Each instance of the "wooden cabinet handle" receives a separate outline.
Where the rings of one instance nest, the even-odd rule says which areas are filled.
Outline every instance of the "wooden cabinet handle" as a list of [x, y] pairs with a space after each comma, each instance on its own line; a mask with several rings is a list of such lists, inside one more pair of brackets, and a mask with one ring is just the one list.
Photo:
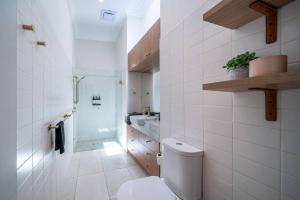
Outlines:
[[152, 142], [152, 140], [147, 140], [146, 143], [148, 143]]

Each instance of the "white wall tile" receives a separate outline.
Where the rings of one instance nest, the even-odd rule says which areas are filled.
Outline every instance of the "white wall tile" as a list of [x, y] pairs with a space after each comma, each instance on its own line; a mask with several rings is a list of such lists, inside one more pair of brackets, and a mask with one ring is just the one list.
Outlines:
[[233, 105], [232, 94], [230, 93], [216, 92], [204, 91], [203, 100], [204, 105], [209, 105], [226, 106], [231, 106]]
[[[265, 118], [265, 109], [260, 108], [240, 107], [235, 107], [234, 110], [235, 121], [242, 123], [257, 126], [261, 126], [269, 128], [278, 129], [280, 128], [280, 122], [277, 120], [276, 122], [266, 121]], [[277, 114], [278, 119], [280, 119], [280, 114], [278, 111]]]
[[216, 133], [220, 135], [226, 136], [227, 137], [231, 137], [232, 139], [233, 127], [231, 122], [227, 122], [221, 121], [210, 119], [205, 118], [204, 121], [204, 130], [209, 132]]
[[282, 44], [282, 51], [281, 53], [288, 56], [288, 63], [293, 63], [300, 62], [298, 50], [300, 43], [300, 39], [298, 39], [293, 41], [287, 42]]
[[293, 40], [298, 39], [300, 38], [300, 30], [299, 26], [300, 20], [300, 15], [296, 17], [282, 23], [282, 41], [283, 43], [288, 42]]
[[300, 90], [285, 90], [280, 93], [281, 103], [280, 107], [282, 108], [291, 109], [300, 109]]
[[282, 151], [287, 152], [294, 153], [292, 154], [300, 155], [300, 145], [299, 147], [300, 139], [300, 133], [286, 131], [282, 131]]
[[282, 155], [282, 170], [283, 172], [295, 177], [298, 177], [296, 178], [300, 179], [300, 174], [299, 170], [300, 164], [300, 156], [298, 155], [283, 152]]
[[283, 130], [287, 130], [291, 131], [300, 132], [300, 126], [298, 118], [299, 120], [300, 118], [300, 110], [282, 109], [282, 128]]
[[232, 107], [222, 106], [204, 106], [204, 117], [210, 119], [222, 121], [229, 122], [233, 121], [231, 120], [233, 119], [227, 116], [232, 116], [233, 112]]
[[256, 162], [271, 168], [279, 170], [281, 162], [280, 161], [280, 151], [278, 150], [262, 146], [251, 143], [234, 140], [233, 145], [234, 153], [241, 156], [246, 158], [254, 162]]
[[298, 178], [296, 178], [287, 174], [283, 174], [282, 177], [282, 192], [284, 196], [286, 195], [290, 197], [292, 199], [299, 199], [300, 197], [299, 184], [300, 186], [300, 179]]
[[249, 177], [243, 175], [236, 172], [234, 172], [234, 188], [235, 186], [236, 190], [240, 190], [252, 196], [256, 199], [263, 200], [270, 199], [275, 200], [279, 200], [280, 198], [280, 192], [272, 189], [266, 186], [255, 181]]
[[283, 21], [288, 20], [295, 17], [300, 14], [299, 9], [300, 11], [300, 2], [298, 1], [294, 1], [289, 4], [285, 6], [280, 9], [280, 19]]
[[211, 133], [207, 131], [205, 131], [204, 138], [205, 143], [209, 144], [210, 145], [214, 146], [214, 147], [227, 152], [232, 153], [232, 151], [233, 143], [232, 138], [225, 137], [225, 136], [213, 133]]
[[[233, 157], [232, 153], [228, 152], [226, 152], [217, 148], [216, 147], [211, 145], [204, 142], [205, 155], [206, 159], [209, 159], [219, 163], [219, 164], [223, 165], [228, 168], [232, 168], [232, 162]], [[206, 134], [205, 132], [204, 134]]]
[[[18, 68], [17, 74], [18, 78], [17, 83], [18, 114], [17, 125], [18, 129], [17, 146], [17, 157], [18, 193], [18, 199], [38, 200], [43, 199], [52, 200], [56, 199], [56, 193], [50, 188], [56, 188], [58, 180], [56, 169], [56, 153], [52, 151], [50, 134], [47, 129], [48, 123], [62, 120], [62, 115], [72, 110], [72, 57], [72, 49], [67, 48], [66, 41], [72, 39], [72, 35], [68, 35], [67, 40], [63, 39], [66, 34], [71, 30], [71, 23], [63, 20], [69, 18], [69, 10], [64, 10], [67, 1], [51, 2], [51, 6], [56, 6], [63, 9], [56, 11], [56, 16], [48, 15], [51, 11], [47, 5], [50, 1], [45, 1], [41, 2], [32, 0], [28, 0], [24, 1], [20, 0], [18, 6], [17, 60]], [[70, 143], [73, 139], [70, 126], [66, 124], [65, 128], [66, 138], [66, 143]], [[20, 28], [22, 23], [27, 24], [34, 24], [36, 32], [25, 31]], [[38, 47], [34, 44], [36, 40], [44, 40], [48, 43], [46, 47]], [[53, 29], [51, 22], [57, 16], [61, 16], [62, 20], [55, 23], [57, 29]], [[57, 31], [62, 24], [64, 34], [57, 35]], [[66, 151], [73, 147], [67, 145]]]
[[[162, 81], [165, 85], [161, 109], [162, 119], [162, 130], [168, 132], [168, 136], [175, 137], [195, 146], [204, 149], [204, 200], [217, 199], [254, 200], [299, 199], [298, 190], [295, 185], [299, 184], [299, 171], [298, 166], [299, 148], [298, 133], [300, 133], [299, 120], [300, 99], [298, 97], [298, 90], [280, 91], [278, 95], [278, 118], [276, 122], [265, 121], [265, 97], [263, 92], [257, 91], [242, 93], [227, 93], [202, 91], [202, 83], [228, 80], [228, 74], [222, 67], [230, 58], [246, 51], [255, 51], [259, 57], [278, 54], [287, 54], [289, 58], [289, 69], [296, 69], [300, 67], [299, 53], [299, 27], [300, 5], [299, 1], [295, 1], [285, 6], [279, 10], [278, 38], [276, 42], [268, 45], [265, 42], [265, 18], [261, 17], [254, 21], [235, 30], [230, 30], [201, 20], [201, 15], [221, 0], [205, 1], [195, 7], [185, 14], [179, 13], [191, 5], [178, 0], [179, 1], [162, 1], [162, 38], [163, 43], [161, 69], [164, 74]], [[186, 113], [183, 117], [177, 117], [178, 113]], [[179, 100], [172, 100], [175, 96]], [[232, 175], [235, 179], [232, 184]], [[176, 40], [178, 44], [173, 44]], [[179, 91], [175, 92], [176, 87]]]
[[234, 128], [233, 137], [241, 141], [249, 142], [252, 143], [280, 150], [280, 141], [281, 137], [280, 130], [278, 129], [274, 129], [249, 125], [240, 123], [234, 123]]
[[234, 156], [233, 162], [234, 164], [234, 170], [243, 175], [253, 178], [254, 180], [274, 189], [280, 191], [280, 186], [281, 182], [280, 177], [281, 177], [280, 170], [278, 170], [272, 169], [251, 161], [243, 157], [239, 156]]

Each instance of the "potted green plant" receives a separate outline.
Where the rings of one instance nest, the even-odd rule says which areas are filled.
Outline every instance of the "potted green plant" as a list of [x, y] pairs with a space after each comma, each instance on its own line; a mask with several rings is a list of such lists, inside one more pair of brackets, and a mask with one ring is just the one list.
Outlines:
[[237, 56], [229, 60], [223, 68], [224, 68], [229, 72], [229, 76], [231, 80], [238, 79], [247, 78], [249, 75], [249, 62], [257, 58], [255, 52], [249, 53], [250, 52], [246, 52], [243, 54], [237, 55]]

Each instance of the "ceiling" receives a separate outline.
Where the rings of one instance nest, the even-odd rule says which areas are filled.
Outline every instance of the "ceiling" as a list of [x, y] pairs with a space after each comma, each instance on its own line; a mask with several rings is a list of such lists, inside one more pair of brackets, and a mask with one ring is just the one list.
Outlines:
[[[103, 2], [99, 2], [99, 0], [70, 0], [71, 13], [74, 27], [75, 38], [80, 39], [85, 39], [103, 41], [109, 41], [114, 42], [117, 38], [126, 16], [133, 16], [138, 18], [142, 18], [146, 12], [152, 0], [104, 0]], [[102, 9], [112, 10], [116, 12], [116, 17], [113, 22], [101, 20], [100, 15]]]

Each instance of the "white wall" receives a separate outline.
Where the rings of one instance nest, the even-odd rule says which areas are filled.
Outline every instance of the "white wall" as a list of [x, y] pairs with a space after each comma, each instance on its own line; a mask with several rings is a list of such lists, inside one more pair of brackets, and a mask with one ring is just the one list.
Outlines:
[[15, 169], [16, 165], [16, 152], [17, 130], [16, 131], [17, 123], [16, 109], [17, 101], [16, 103], [17, 76], [16, 35], [16, 27], [17, 15], [16, 8], [17, 0], [5, 0], [0, 2], [0, 44], [1, 42], [0, 51], [0, 91], [1, 95], [0, 114], [1, 137], [0, 142], [0, 158], [1, 162], [0, 177], [0, 199], [15, 200], [17, 199], [16, 193], [17, 191], [17, 174]]
[[149, 73], [128, 72], [128, 113], [137, 112], [144, 112], [145, 108], [146, 107], [150, 106], [151, 111], [153, 111], [153, 84], [154, 78], [153, 74]]
[[137, 43], [143, 36], [152, 26], [160, 17], [160, 0], [153, 0], [150, 4], [148, 9], [143, 18], [139, 18], [131, 16], [127, 16], [127, 40], [128, 38], [127, 47], [127, 52], [129, 52]]
[[215, 199], [258, 199], [262, 200], [271, 199], [284, 199], [295, 200], [300, 199], [299, 187], [300, 183], [300, 128], [299, 124], [300, 114], [300, 90], [293, 90], [278, 92], [278, 120], [274, 122], [266, 121], [264, 117], [264, 94], [260, 92], [229, 93], [202, 91], [202, 84], [213, 81], [226, 80], [228, 76], [221, 66], [233, 56], [246, 51], [256, 51], [258, 55], [287, 54], [289, 58], [289, 68], [300, 68], [300, 25], [300, 1], [295, 1], [279, 10], [279, 28], [278, 41], [269, 45], [265, 45], [265, 19], [262, 17], [236, 30], [230, 30], [202, 21], [202, 14], [218, 2], [220, 0], [193, 0], [188, 3], [184, 0], [162, 0], [161, 5], [162, 10], [161, 17], [162, 36], [161, 43], [161, 130], [162, 138], [172, 136], [200, 148], [204, 148], [204, 196], [206, 200]]
[[141, 33], [145, 32], [143, 30], [143, 20], [139, 18], [128, 16], [127, 19], [127, 52], [131, 52], [130, 51], [137, 43], [142, 37], [144, 35]]
[[152, 98], [152, 103], [153, 101], [152, 110], [155, 112], [160, 112], [160, 72], [155, 72], [153, 75], [153, 86], [152, 86], [153, 88], [152, 93], [153, 91]]
[[[63, 115], [72, 111], [72, 44], [73, 39], [70, 19], [66, 0], [62, 1], [51, 1], [53, 0], [41, 1], [30, 0], [24, 1], [18, 1], [17, 60], [17, 141], [17, 178], [18, 200], [27, 199], [66, 199], [71, 197], [64, 196], [63, 189], [67, 183], [73, 182], [70, 176], [71, 168], [65, 169], [59, 166], [64, 162], [68, 162], [73, 149], [73, 124], [72, 117], [65, 122], [66, 146], [66, 153], [61, 155], [53, 151], [51, 143], [51, 133], [47, 128], [50, 123], [56, 123], [63, 119]], [[36, 32], [24, 31], [21, 28], [21, 24], [32, 24], [36, 27]], [[46, 41], [47, 47], [38, 47], [35, 42], [38, 40]]]
[[116, 69], [117, 68], [116, 63], [116, 52], [115, 43], [109, 42], [104, 42], [89, 40], [76, 39], [75, 42], [76, 60], [76, 64], [75, 68], [77, 68], [85, 70], [91, 69], [106, 70]]
[[137, 112], [142, 112], [142, 100], [141, 95], [142, 97], [141, 91], [142, 93], [141, 81], [142, 83], [142, 78], [141, 73], [134, 72], [130, 72], [129, 74], [128, 72], [128, 110], [127, 108], [128, 113]]
[[127, 44], [127, 22], [125, 21], [121, 30], [118, 37], [116, 44], [117, 65], [121, 70], [121, 72], [118, 79], [122, 80], [122, 85], [118, 85], [118, 90], [120, 90], [120, 92], [116, 93], [121, 95], [116, 99], [120, 99], [117, 103], [117, 114], [118, 118], [117, 120], [118, 126], [120, 129], [118, 131], [118, 137], [119, 141], [126, 150], [127, 146], [126, 148], [127, 140], [126, 142], [127, 137], [126, 132], [127, 128], [125, 122], [124, 124], [124, 119], [127, 113], [127, 81], [128, 71], [127, 73], [128, 65]]
[[46, 11], [44, 13], [47, 18], [49, 22], [48, 25], [58, 37], [57, 39], [61, 45], [63, 49], [63, 51], [70, 61], [71, 60], [73, 59], [73, 42], [74, 44], [72, 21], [71, 16], [70, 5], [70, 0], [53, 0], [51, 1], [43, 1], [42, 5], [41, 3], [42, 9]]

